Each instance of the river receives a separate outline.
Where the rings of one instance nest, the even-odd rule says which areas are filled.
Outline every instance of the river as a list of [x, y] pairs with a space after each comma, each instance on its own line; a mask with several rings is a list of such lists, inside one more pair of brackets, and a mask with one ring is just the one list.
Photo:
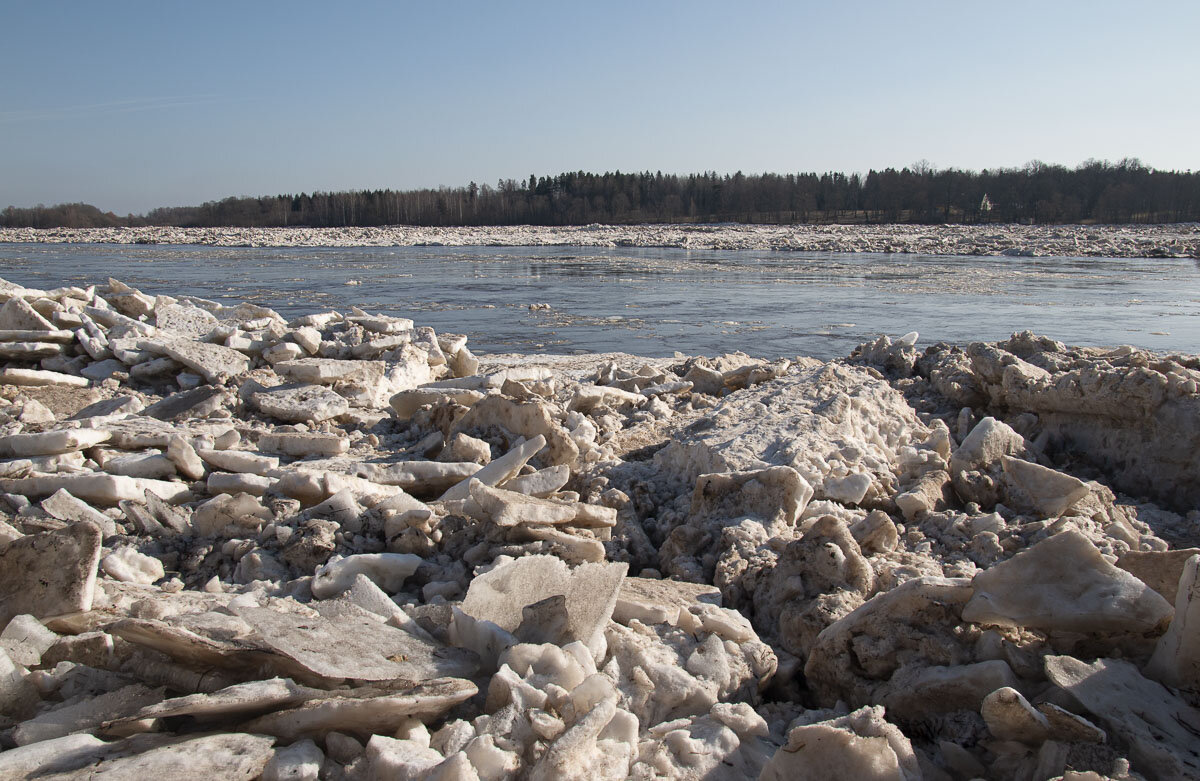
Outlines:
[[921, 333], [920, 344], [1002, 339], [1025, 328], [1073, 345], [1132, 345], [1163, 351], [1200, 353], [1200, 270], [1196, 260], [945, 256], [628, 248], [482, 247], [228, 248], [186, 245], [0, 244], [0, 277], [38, 289], [99, 283], [112, 276], [151, 294], [190, 295], [224, 301], [251, 301], [272, 307], [286, 317], [353, 306], [411, 318], [442, 333], [465, 333], [476, 353], [620, 351], [652, 356], [742, 351], [760, 357], [808, 355], [826, 359], [846, 355], [857, 345], [884, 333], [896, 337], [913, 330]]

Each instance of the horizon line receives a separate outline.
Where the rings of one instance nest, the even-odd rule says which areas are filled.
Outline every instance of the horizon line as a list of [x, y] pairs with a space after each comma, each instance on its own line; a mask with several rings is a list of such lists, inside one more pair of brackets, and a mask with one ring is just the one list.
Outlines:
[[[1125, 156], [1114, 162], [1108, 159], [1088, 158], [1072, 167], [1063, 163], [1051, 163], [1035, 158], [1017, 166], [1002, 166], [971, 168], [953, 166], [939, 167], [923, 159], [901, 167], [869, 168], [866, 172], [837, 170], [777, 171], [750, 171], [719, 172], [714, 169], [684, 172], [643, 169], [623, 171], [619, 168], [597, 172], [581, 169], [563, 170], [551, 175], [529, 174], [536, 179], [555, 179], [566, 175], [607, 176], [650, 176], [699, 177], [712, 176], [727, 179], [740, 175], [746, 177], [781, 176], [843, 176], [847, 178], [863, 178], [873, 173], [906, 172], [930, 176], [945, 173], [979, 174], [988, 173], [1032, 173], [1044, 169], [1058, 169], [1076, 171], [1095, 165], [1110, 168], [1125, 167], [1172, 175], [1194, 175], [1194, 169], [1160, 169], [1142, 162], [1139, 157]], [[468, 189], [472, 185], [495, 189], [491, 184], [477, 182], [473, 179], [466, 184], [450, 185], [442, 184], [403, 188], [394, 186], [299, 190], [292, 192], [278, 191], [271, 193], [227, 195], [195, 203], [154, 206], [140, 213], [130, 211], [125, 213], [125, 217], [142, 217], [159, 209], [187, 209], [234, 199], [256, 199], [377, 192], [411, 193], [425, 191], [438, 192]], [[7, 205], [5, 209], [26, 210], [74, 205], [90, 206], [106, 214], [120, 215], [112, 209], [104, 209], [84, 200], [65, 200], [49, 205], [43, 202], [28, 206]], [[497, 187], [512, 182], [524, 189], [530, 178], [501, 177], [497, 181]], [[0, 112], [0, 123], [4, 122], [4, 112]], [[134, 103], [139, 101], [121, 101], [120, 103]]]

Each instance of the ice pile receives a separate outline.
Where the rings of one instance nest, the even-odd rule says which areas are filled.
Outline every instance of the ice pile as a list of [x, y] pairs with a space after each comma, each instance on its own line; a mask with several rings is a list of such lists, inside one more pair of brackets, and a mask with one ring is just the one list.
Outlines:
[[82, 778], [152, 774], [250, 779], [1189, 778], [1200, 774], [1200, 515], [1193, 455], [1200, 440], [1200, 358], [1072, 348], [1023, 333], [1003, 343], [916, 348], [917, 335], [863, 345], [848, 360], [704, 358], [473, 356], [464, 339], [357, 309], [286, 320], [266, 307], [144, 293], [112, 279], [105, 285], [34, 290], [0, 282], [0, 703], [0, 778]]

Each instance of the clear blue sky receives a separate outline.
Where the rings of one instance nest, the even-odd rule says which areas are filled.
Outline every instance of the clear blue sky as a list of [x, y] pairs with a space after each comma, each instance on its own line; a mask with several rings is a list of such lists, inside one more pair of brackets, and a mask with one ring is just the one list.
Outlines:
[[982, 168], [1134, 157], [1158, 169], [1200, 169], [1200, 2], [791, 2], [519, 2], [182, 2], [0, 1], [0, 206], [83, 201], [123, 214], [238, 195], [385, 187], [452, 186], [576, 170], [745, 171], [860, 171], [928, 160], [938, 167]]

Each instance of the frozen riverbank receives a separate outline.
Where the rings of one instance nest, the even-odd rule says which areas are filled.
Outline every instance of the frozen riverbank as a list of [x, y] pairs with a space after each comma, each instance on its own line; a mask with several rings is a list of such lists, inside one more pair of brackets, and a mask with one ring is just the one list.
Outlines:
[[714, 250], [762, 250], [863, 253], [915, 253], [935, 255], [1011, 255], [1047, 257], [1200, 257], [1200, 223], [1160, 225], [1077, 226], [959, 225], [782, 226], [750, 225], [659, 225], [555, 227], [524, 226], [492, 227], [424, 228], [401, 226], [370, 228], [181, 228], [159, 227], [106, 229], [0, 229], [0, 242], [70, 242], [188, 244], [216, 246], [300, 247], [401, 246], [525, 246], [658, 247]]
[[743, 354], [697, 357], [473, 355], [464, 338], [357, 308], [285, 319], [267, 306], [152, 294], [115, 282], [43, 289], [0, 284], [0, 778], [139, 777], [533, 779], [1048, 779], [1091, 770], [1090, 778], [1196, 778], [1200, 714], [1200, 486], [1193, 460], [1200, 443], [1200, 356], [1067, 346], [1023, 332], [1001, 342], [917, 347], [918, 335], [866, 342], [844, 359], [755, 360]]

